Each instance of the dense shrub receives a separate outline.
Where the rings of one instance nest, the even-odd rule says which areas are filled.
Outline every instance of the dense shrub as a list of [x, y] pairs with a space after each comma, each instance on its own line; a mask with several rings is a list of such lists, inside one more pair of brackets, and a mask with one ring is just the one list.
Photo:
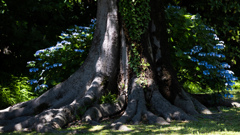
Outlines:
[[28, 62], [28, 67], [31, 67], [28, 72], [32, 73], [34, 79], [29, 80], [29, 83], [35, 87], [35, 92], [41, 93], [66, 79], [79, 68], [86, 58], [88, 54], [88, 51], [90, 47], [93, 36], [94, 29], [96, 20], [92, 20], [90, 27], [75, 26], [71, 28], [64, 32], [62, 32], [60, 37], [62, 41], [57, 42], [56, 46], [51, 47], [43, 49], [37, 51], [34, 55], [37, 60]]
[[193, 15], [186, 12], [186, 9], [182, 9], [177, 6], [169, 6], [166, 11], [169, 29], [168, 28], [169, 36], [169, 41], [173, 48], [175, 55], [173, 55], [174, 67], [178, 71], [178, 75], [179, 79], [183, 86], [191, 92], [207, 92], [210, 90], [216, 93], [221, 93], [227, 97], [232, 97], [227, 90], [232, 90], [233, 82], [238, 78], [233, 76], [233, 72], [227, 69], [231, 66], [225, 62], [226, 56], [222, 54], [225, 46], [223, 41], [219, 41], [219, 37], [214, 33], [214, 29], [207, 27], [203, 22], [199, 14]]

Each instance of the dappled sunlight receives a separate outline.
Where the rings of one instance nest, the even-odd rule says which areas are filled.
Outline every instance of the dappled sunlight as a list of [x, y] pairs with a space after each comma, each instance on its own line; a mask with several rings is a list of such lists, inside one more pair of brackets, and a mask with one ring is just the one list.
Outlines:
[[[69, 128], [66, 130], [79, 130], [79, 132], [83, 133], [87, 133], [92, 134], [90, 133], [99, 134], [131, 134], [210, 134], [208, 135], [217, 134], [215, 135], [224, 134], [239, 134], [240, 132], [239, 126], [240, 122], [238, 120], [239, 114], [237, 113], [240, 113], [240, 108], [231, 108], [221, 107], [222, 113], [215, 113], [213, 119], [206, 119], [202, 118], [195, 122], [182, 122], [174, 121], [169, 125], [154, 125], [142, 124], [144, 123], [137, 125], [126, 125], [127, 127], [131, 129], [132, 130], [127, 132], [121, 131], [111, 130], [109, 127], [110, 122], [96, 126], [91, 126], [87, 124], [84, 124], [78, 127], [73, 128]], [[216, 108], [212, 108], [213, 112], [217, 112]]]

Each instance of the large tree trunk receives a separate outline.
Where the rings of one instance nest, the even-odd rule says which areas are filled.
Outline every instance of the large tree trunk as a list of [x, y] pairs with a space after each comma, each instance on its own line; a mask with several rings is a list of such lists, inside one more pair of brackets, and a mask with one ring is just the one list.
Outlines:
[[[97, 124], [101, 118], [107, 117], [118, 113], [124, 111], [123, 115], [111, 125], [116, 129], [122, 129], [122, 124], [129, 122], [137, 124], [144, 116], [150, 124], [168, 124], [173, 120], [197, 120], [192, 116], [201, 113], [211, 113], [207, 108], [182, 89], [177, 80], [176, 74], [173, 69], [171, 64], [167, 40], [166, 26], [164, 15], [164, 5], [163, 1], [151, 0], [151, 20], [148, 31], [143, 36], [141, 47], [145, 50], [141, 57], [150, 63], [150, 67], [144, 71], [146, 75], [144, 79], [148, 80], [146, 88], [137, 82], [139, 78], [131, 70], [128, 65], [129, 57], [129, 51], [130, 47], [125, 36], [124, 28], [120, 19], [118, 11], [117, 0], [98, 0], [97, 22], [91, 49], [89, 55], [80, 69], [73, 74], [65, 81], [46, 92], [36, 99], [26, 102], [17, 104], [0, 111], [0, 131], [3, 132], [27, 130], [35, 130], [38, 132], [50, 132], [57, 128], [60, 128], [79, 117], [91, 124]], [[118, 94], [118, 102], [111, 104], [99, 104], [99, 98], [109, 91]]]

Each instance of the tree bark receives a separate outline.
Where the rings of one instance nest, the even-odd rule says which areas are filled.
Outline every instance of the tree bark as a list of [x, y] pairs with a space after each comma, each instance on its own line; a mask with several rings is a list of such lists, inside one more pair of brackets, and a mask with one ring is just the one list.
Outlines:
[[[211, 113], [208, 109], [189, 94], [185, 92], [178, 82], [176, 74], [171, 64], [170, 56], [164, 11], [165, 1], [151, 0], [151, 21], [148, 29], [144, 35], [142, 35], [141, 46], [143, 51], [141, 57], [150, 63], [150, 68], [141, 71], [147, 75], [143, 78], [147, 80], [147, 86], [139, 85], [138, 80], [142, 78], [137, 76], [128, 67], [130, 46], [125, 34], [123, 23], [119, 14], [117, 0], [98, 0], [97, 24], [91, 48], [88, 56], [83, 65], [72, 75], [65, 81], [52, 88], [37, 98], [26, 102], [17, 104], [0, 111], [0, 132], [21, 131], [35, 130], [38, 132], [54, 132], [56, 129], [64, 126], [75, 119], [79, 118], [92, 124], [98, 124], [102, 118], [114, 115], [124, 110], [123, 115], [117, 120], [110, 125], [115, 129], [119, 129], [130, 130], [122, 124], [130, 122], [137, 124], [143, 119], [147, 119], [149, 124], [168, 124], [173, 120], [197, 120], [192, 116], [202, 113]], [[109, 92], [118, 94], [117, 102], [114, 103], [100, 104], [99, 100], [103, 94]]]

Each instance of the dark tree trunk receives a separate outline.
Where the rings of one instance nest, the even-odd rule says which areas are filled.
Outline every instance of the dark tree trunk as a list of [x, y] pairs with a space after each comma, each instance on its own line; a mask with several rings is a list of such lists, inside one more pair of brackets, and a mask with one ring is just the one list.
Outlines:
[[[208, 109], [189, 94], [185, 92], [179, 84], [177, 80], [176, 74], [171, 64], [164, 14], [164, 1], [152, 0], [150, 4], [151, 6], [151, 21], [148, 29], [142, 37], [141, 46], [143, 50], [141, 57], [150, 63], [150, 67], [142, 71], [147, 75], [143, 78], [147, 80], [146, 87], [138, 83], [140, 77], [136, 77], [128, 65], [130, 47], [125, 34], [127, 29], [121, 25], [123, 23], [118, 11], [117, 0], [98, 0], [97, 22], [91, 49], [87, 58], [82, 66], [71, 76], [65, 81], [46, 92], [37, 98], [27, 102], [17, 104], [0, 111], [0, 131], [3, 132], [27, 130], [35, 130], [38, 132], [50, 132], [57, 128], [60, 128], [79, 117], [83, 120], [93, 124], [98, 124], [99, 120], [102, 118], [114, 115], [124, 110], [123, 115], [110, 126], [116, 129], [127, 129], [122, 125], [128, 122], [139, 123], [144, 116], [148, 120], [149, 124], [168, 124], [172, 120], [197, 120], [192, 115], [203, 113], [211, 113]], [[99, 104], [99, 98], [108, 91], [118, 94], [118, 98], [117, 103]]]

